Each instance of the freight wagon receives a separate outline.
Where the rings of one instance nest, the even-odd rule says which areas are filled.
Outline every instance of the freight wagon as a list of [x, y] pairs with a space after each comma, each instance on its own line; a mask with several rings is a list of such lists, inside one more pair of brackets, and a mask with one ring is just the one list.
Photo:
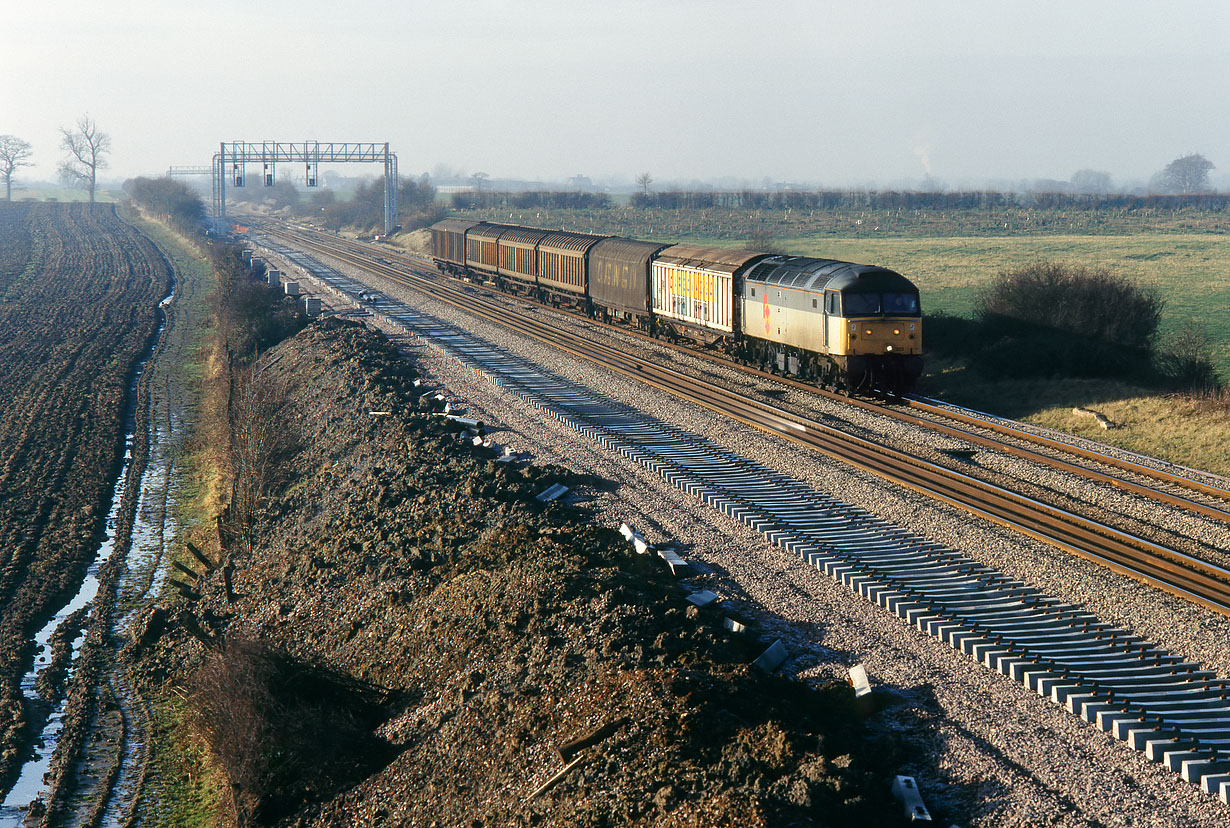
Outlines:
[[738, 360], [849, 391], [879, 389], [895, 394], [913, 387], [923, 372], [919, 291], [907, 278], [889, 269], [838, 261], [682, 244], [676, 245], [448, 218], [432, 227], [432, 256], [441, 272], [491, 282], [501, 289], [530, 295], [541, 301], [572, 306], [602, 320], [623, 322], [672, 339], [688, 339], [728, 353]]

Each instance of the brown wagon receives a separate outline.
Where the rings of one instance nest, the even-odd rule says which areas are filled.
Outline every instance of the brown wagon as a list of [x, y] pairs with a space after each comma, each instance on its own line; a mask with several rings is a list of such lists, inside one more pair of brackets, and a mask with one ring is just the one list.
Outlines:
[[649, 286], [651, 263], [654, 256], [666, 246], [660, 243], [618, 238], [607, 238], [594, 245], [589, 252], [589, 293], [595, 312], [604, 312], [608, 317], [629, 320], [640, 326], [647, 326], [650, 317], [649, 298]]
[[538, 243], [552, 231], [518, 227], [508, 230], [498, 238], [498, 275], [530, 285], [536, 285], [539, 264]]
[[464, 268], [466, 260], [466, 231], [485, 223], [479, 221], [453, 218], [440, 221], [431, 228], [431, 247], [433, 257], [437, 262], [447, 264], [449, 272], [457, 272], [457, 268]]
[[553, 232], [543, 238], [538, 244], [538, 284], [540, 289], [555, 301], [564, 298], [584, 303], [588, 285], [588, 251], [597, 243], [607, 237], [565, 232]]
[[498, 257], [497, 244], [500, 237], [506, 232], [517, 228], [508, 225], [483, 223], [470, 229], [466, 232], [466, 266], [472, 269], [495, 275], [498, 268]]

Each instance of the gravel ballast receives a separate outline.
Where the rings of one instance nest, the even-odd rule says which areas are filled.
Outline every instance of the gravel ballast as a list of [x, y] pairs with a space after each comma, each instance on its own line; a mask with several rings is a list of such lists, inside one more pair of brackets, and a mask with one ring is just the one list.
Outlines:
[[[865, 663], [873, 681], [899, 695], [902, 710], [908, 710], [918, 760], [901, 772], [930, 768], [933, 779], [919, 773], [924, 793], [967, 814], [971, 825], [1061, 824], [1076, 825], [1226, 824], [1230, 810], [1140, 754], [1034, 694], [922, 634], [821, 575], [736, 522], [699, 503], [638, 466], [610, 454], [486, 380], [467, 371], [429, 345], [407, 346], [425, 373], [497, 431], [495, 439], [547, 461], [613, 481], [614, 490], [596, 489], [594, 507], [608, 526], [630, 521], [655, 541], [676, 539], [705, 570], [691, 582], [712, 590], [783, 637], [794, 653], [786, 669], [806, 678], [841, 677], [852, 663]], [[654, 416], [685, 428], [862, 508], [1040, 587], [1058, 598], [1080, 604], [1104, 620], [1132, 630], [1224, 676], [1230, 674], [1227, 620], [1114, 574], [869, 477], [768, 436], [747, 431], [709, 413], [567, 357], [381, 279], [366, 274], [362, 278], [392, 296]], [[1211, 547], [1230, 548], [1226, 527], [1164, 509], [1084, 481], [1064, 481], [1038, 469], [1038, 485], [1069, 486], [1082, 497], [1114, 499], [1114, 509], [1141, 509], [1140, 517], [1193, 533]], [[867, 414], [859, 427], [882, 430], [907, 428]], [[895, 438], [940, 444], [917, 430]], [[892, 730], [894, 714], [890, 708], [879, 725]], [[864, 418], [848, 411], [833, 411], [831, 418]], [[808, 401], [823, 416], [831, 403]], [[353, 278], [362, 274], [333, 262]]]

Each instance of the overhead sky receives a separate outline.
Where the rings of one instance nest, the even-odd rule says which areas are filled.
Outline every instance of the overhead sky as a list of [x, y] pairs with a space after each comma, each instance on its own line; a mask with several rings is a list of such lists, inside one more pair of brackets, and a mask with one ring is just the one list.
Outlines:
[[[448, 168], [497, 178], [627, 180], [647, 170], [658, 183], [717, 178], [838, 185], [895, 184], [930, 176], [947, 185], [1042, 178], [1066, 180], [1082, 167], [1107, 171], [1117, 184], [1146, 179], [1179, 155], [1199, 151], [1230, 176], [1230, 4], [1222, 0], [819, 0], [519, 0], [401, 0], [6, 0], [0, 31], [0, 130], [33, 144], [37, 166], [19, 173], [24, 180], [53, 179], [61, 156], [58, 128], [87, 112], [113, 139], [108, 178], [161, 174], [170, 165], [207, 165], [221, 141], [390, 141], [404, 174]], [[355, 166], [346, 172], [376, 175], [380, 169]]]

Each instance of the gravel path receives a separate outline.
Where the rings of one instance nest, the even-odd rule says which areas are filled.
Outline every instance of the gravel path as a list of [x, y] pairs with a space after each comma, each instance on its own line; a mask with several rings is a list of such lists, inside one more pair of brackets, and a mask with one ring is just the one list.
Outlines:
[[[1068, 712], [918, 631], [824, 576], [752, 531], [676, 489], [637, 465], [611, 454], [483, 378], [468, 371], [430, 345], [410, 344], [407, 348], [425, 372], [495, 431], [495, 440], [532, 454], [536, 462], [552, 462], [613, 481], [614, 489], [593, 492], [596, 519], [607, 525], [631, 522], [653, 541], [674, 538], [703, 569], [693, 580], [759, 620], [769, 636], [781, 636], [796, 654], [786, 667], [809, 679], [844, 678], [847, 666], [861, 662], [892, 702], [871, 727], [913, 729], [917, 747], [916, 761], [901, 771], [918, 775], [925, 797], [943, 799], [970, 815], [969, 825], [1170, 825], [1221, 826], [1230, 823], [1230, 808]], [[666, 421], [683, 427], [891, 521], [947, 545], [1147, 637], [1224, 676], [1230, 676], [1230, 621], [911, 493], [890, 488], [874, 478], [626, 380], [432, 301], [429, 297], [332, 261], [339, 271], [364, 280], [396, 298]], [[1115, 491], [1092, 491], [1085, 498], [1121, 498], [1114, 508], [1143, 510], [1142, 518], [1201, 534], [1206, 544], [1230, 549], [1228, 528], [1152, 506]], [[849, 412], [819, 398], [807, 401], [820, 417], [858, 421], [859, 428], [909, 431], [894, 437], [926, 446], [953, 442], [875, 416]], [[1093, 484], [1061, 478], [1042, 484], [1079, 490]], [[764, 388], [765, 382], [740, 378], [747, 386]], [[677, 365], [690, 359], [662, 352]]]

